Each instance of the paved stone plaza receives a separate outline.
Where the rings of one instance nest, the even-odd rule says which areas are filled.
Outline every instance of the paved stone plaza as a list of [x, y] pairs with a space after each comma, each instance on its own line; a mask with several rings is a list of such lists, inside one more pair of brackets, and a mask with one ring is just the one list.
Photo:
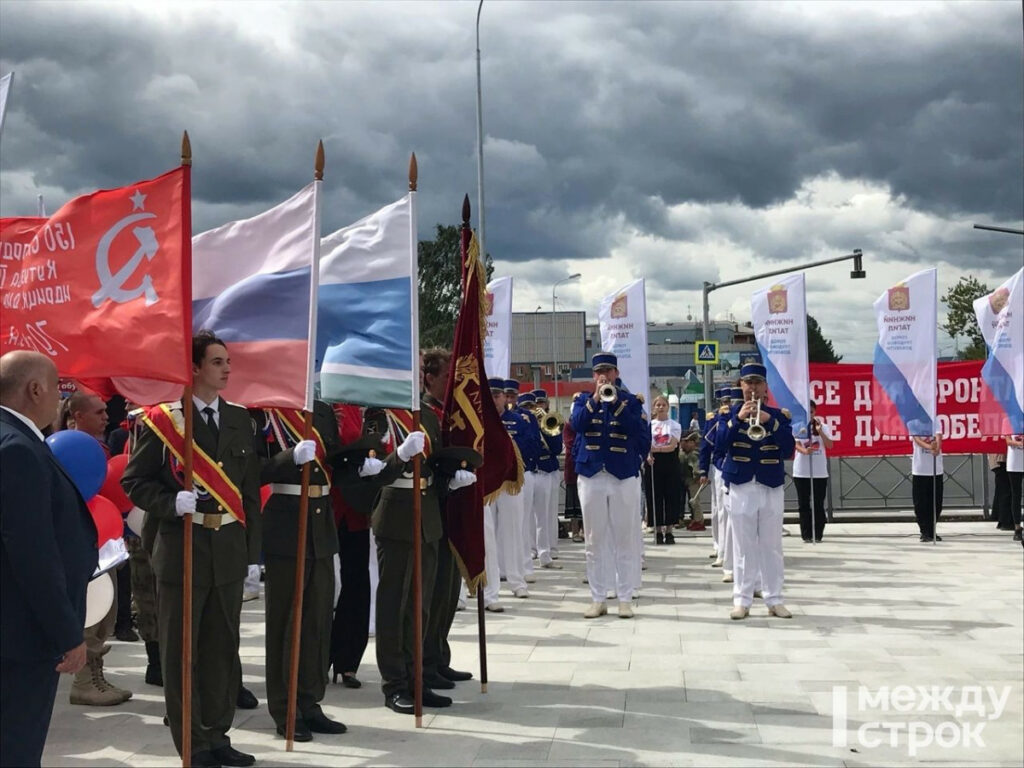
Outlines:
[[[945, 542], [922, 545], [912, 524], [831, 525], [822, 544], [804, 545], [798, 536], [786, 537], [786, 603], [795, 613], [793, 620], [769, 619], [762, 604], [743, 622], [730, 621], [731, 589], [709, 565], [710, 537], [679, 537], [676, 547], [646, 547], [647, 565], [634, 621], [611, 615], [586, 622], [581, 615], [590, 597], [583, 583], [583, 545], [561, 541], [563, 572], [539, 571], [529, 600], [503, 599], [505, 614], [487, 613], [490, 690], [482, 695], [477, 681], [458, 685], [453, 708], [426, 711], [423, 730], [382, 706], [372, 640], [359, 676], [365, 684], [359, 691], [331, 685], [324, 709], [350, 726], [346, 736], [321, 736], [287, 754], [266, 710], [263, 677], [263, 602], [243, 605], [242, 650], [246, 684], [262, 699], [259, 710], [238, 712], [232, 736], [235, 747], [256, 754], [259, 765], [500, 765], [504, 766], [733, 765], [1021, 765], [1024, 758], [1024, 588], [1021, 546], [989, 522], [939, 525]], [[144, 684], [145, 651], [141, 643], [115, 643], [106, 660], [109, 680], [136, 693], [130, 703], [107, 709], [69, 706], [69, 678], [62, 679], [43, 765], [171, 766], [178, 762], [162, 720], [162, 690]], [[452, 635], [456, 668], [478, 671], [475, 608], [458, 613]], [[846, 729], [833, 730], [836, 703], [846, 711]], [[908, 727], [931, 744], [910, 750]], [[1008, 697], [999, 717], [989, 694]], [[945, 706], [978, 704], [959, 715]], [[960, 745], [966, 726], [970, 745]]]

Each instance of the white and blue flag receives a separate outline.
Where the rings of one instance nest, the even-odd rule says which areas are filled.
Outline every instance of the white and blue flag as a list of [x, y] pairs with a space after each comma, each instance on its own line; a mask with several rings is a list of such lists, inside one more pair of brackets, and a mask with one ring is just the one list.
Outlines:
[[982, 433], [986, 435], [1024, 435], [1024, 269], [1021, 269], [991, 293], [974, 301], [975, 313], [988, 350], [988, 357], [982, 368], [983, 385], [980, 408]]

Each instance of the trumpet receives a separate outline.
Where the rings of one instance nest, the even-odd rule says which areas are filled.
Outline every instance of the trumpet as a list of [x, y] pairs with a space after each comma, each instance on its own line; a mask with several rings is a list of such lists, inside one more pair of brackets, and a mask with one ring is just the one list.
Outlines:
[[556, 412], [545, 412], [540, 419], [540, 427], [542, 432], [547, 435], [552, 436], [561, 435], [565, 421], [564, 417], [560, 414]]
[[598, 387], [597, 393], [599, 401], [609, 403], [616, 401], [618, 398], [618, 391], [614, 384], [610, 383], [604, 383]]
[[761, 399], [753, 399], [756, 406], [755, 412], [748, 419], [747, 435], [750, 440], [757, 442], [764, 440], [767, 434], [766, 429], [760, 424], [761, 406]]

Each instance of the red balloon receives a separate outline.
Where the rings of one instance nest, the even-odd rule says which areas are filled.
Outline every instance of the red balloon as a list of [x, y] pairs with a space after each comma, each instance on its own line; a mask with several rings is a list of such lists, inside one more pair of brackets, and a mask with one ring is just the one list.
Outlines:
[[260, 486], [261, 507], [261, 511], [266, 504], [272, 494], [271, 488], [269, 484]]
[[108, 540], [123, 537], [123, 519], [121, 514], [114, 503], [102, 495], [96, 495], [86, 504], [92, 516], [97, 530], [97, 546], [102, 547]]
[[120, 514], [124, 515], [128, 513], [134, 505], [125, 493], [121, 486], [120, 481], [129, 457], [127, 454], [119, 454], [110, 458], [107, 463], [107, 472], [106, 479], [100, 489], [99, 494], [114, 503]]

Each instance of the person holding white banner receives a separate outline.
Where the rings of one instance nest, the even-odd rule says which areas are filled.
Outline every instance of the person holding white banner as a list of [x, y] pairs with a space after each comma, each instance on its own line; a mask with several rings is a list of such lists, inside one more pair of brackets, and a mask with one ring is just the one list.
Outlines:
[[[633, 618], [632, 597], [641, 580], [640, 540], [640, 513], [641, 493], [639, 470], [650, 449], [650, 429], [644, 419], [641, 400], [623, 387], [614, 385], [619, 376], [616, 354], [601, 352], [593, 356], [592, 365], [595, 390], [589, 397], [580, 393], [574, 400], [570, 421], [573, 430], [580, 436], [576, 460], [579, 494], [583, 513], [586, 542], [586, 570], [593, 601], [583, 618], [596, 618], [607, 613], [606, 600], [609, 589], [614, 587], [619, 603], [618, 613], [621, 618]], [[609, 573], [614, 573], [615, 585], [608, 580]]]
[[744, 397], [742, 404], [732, 406], [728, 417], [717, 431], [716, 448], [725, 454], [722, 473], [730, 498], [729, 523], [732, 531], [734, 578], [732, 620], [741, 620], [748, 617], [759, 579], [763, 582], [763, 595], [770, 614], [780, 618], [792, 618], [792, 614], [783, 603], [784, 566], [781, 542], [785, 478], [784, 463], [794, 452], [794, 440], [789, 413], [784, 409], [777, 409], [765, 405], [767, 390], [765, 365], [749, 363], [741, 367], [741, 385]]
[[935, 526], [941, 514], [943, 503], [943, 468], [941, 448], [941, 434], [937, 434], [933, 437], [924, 437], [912, 436], [913, 447], [912, 460], [912, 494], [915, 516], [919, 525], [921, 542], [942, 541], [941, 537], [936, 534]]

